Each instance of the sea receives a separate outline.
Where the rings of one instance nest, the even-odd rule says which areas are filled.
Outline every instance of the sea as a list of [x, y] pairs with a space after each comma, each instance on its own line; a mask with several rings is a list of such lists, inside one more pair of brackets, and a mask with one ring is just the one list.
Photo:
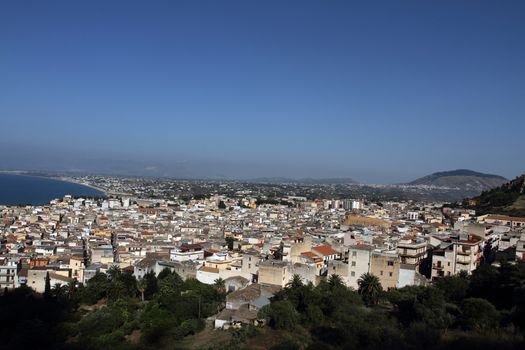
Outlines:
[[0, 205], [41, 205], [48, 204], [52, 199], [62, 198], [66, 195], [89, 197], [105, 197], [104, 193], [93, 188], [79, 184], [48, 178], [22, 175], [6, 174], [0, 174]]

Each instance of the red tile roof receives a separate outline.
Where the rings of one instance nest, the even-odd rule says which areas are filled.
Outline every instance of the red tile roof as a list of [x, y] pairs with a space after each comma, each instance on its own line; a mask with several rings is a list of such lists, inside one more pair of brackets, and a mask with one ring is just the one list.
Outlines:
[[311, 249], [322, 256], [337, 255], [338, 253], [338, 252], [334, 250], [331, 246], [327, 245], [320, 245], [322, 246], [318, 246]]
[[307, 252], [302, 252], [301, 255], [305, 257], [307, 257], [313, 259], [319, 257], [316, 254], [310, 251], [305, 251]]

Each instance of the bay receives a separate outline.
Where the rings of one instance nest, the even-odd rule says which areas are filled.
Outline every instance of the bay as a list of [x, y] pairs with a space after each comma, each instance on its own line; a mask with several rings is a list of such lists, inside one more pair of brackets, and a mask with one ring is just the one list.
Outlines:
[[65, 195], [88, 197], [104, 197], [104, 193], [93, 188], [84, 185], [48, 178], [22, 175], [6, 174], [0, 174], [0, 205], [43, 205], [49, 203], [52, 199], [61, 198]]

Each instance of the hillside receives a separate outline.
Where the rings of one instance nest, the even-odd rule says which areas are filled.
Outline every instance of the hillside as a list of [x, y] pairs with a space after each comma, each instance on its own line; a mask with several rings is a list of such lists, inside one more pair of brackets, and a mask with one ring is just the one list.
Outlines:
[[503, 214], [514, 216], [525, 216], [525, 174], [518, 177], [513, 180], [491, 190], [485, 191], [480, 195], [469, 200], [464, 201], [465, 205], [476, 210], [480, 214], [490, 213]]
[[481, 173], [465, 169], [458, 169], [458, 170], [439, 172], [417, 179], [409, 183], [409, 185], [422, 185], [442, 187], [458, 188], [468, 190], [472, 190], [485, 191], [501, 185], [509, 180], [501, 176]]

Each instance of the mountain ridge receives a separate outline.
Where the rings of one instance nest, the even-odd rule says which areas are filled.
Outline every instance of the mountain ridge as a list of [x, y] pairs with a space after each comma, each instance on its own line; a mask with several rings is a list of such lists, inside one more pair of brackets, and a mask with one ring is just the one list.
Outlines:
[[422, 185], [442, 187], [449, 187], [465, 189], [475, 189], [481, 192], [499, 186], [508, 181], [505, 177], [499, 175], [487, 174], [467, 169], [457, 169], [455, 170], [436, 172], [409, 182], [408, 185]]

